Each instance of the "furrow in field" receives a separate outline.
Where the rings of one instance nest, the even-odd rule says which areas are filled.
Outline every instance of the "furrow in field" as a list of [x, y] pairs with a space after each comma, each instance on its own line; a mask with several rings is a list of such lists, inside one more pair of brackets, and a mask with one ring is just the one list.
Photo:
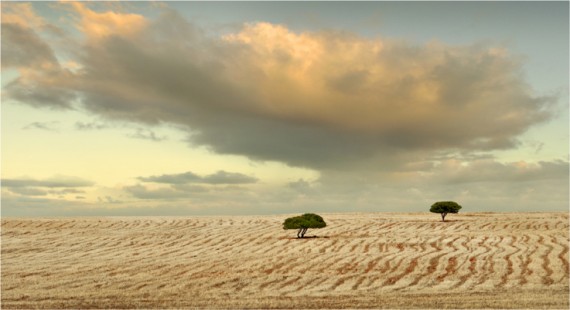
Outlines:
[[545, 239], [542, 235], [539, 240], [539, 244], [544, 247], [546, 248], [546, 249], [545, 253], [541, 256], [542, 262], [542, 268], [544, 269], [545, 273], [545, 274], [542, 278], [542, 283], [547, 286], [552, 284], [554, 282], [551, 276], [553, 273], [553, 271], [550, 266], [550, 261], [549, 256], [553, 251], [553, 246], [544, 242]]
[[[458, 282], [451, 288], [456, 289], [460, 287], [464, 288], [468, 290], [475, 286], [475, 281], [480, 274], [481, 266], [481, 257], [492, 249], [489, 247], [484, 245], [488, 237], [484, 237], [481, 239], [470, 238], [469, 242], [464, 246], [470, 249], [470, 251], [466, 252], [463, 258], [464, 262], [460, 266], [466, 266], [461, 269], [463, 272], [457, 272], [460, 274]], [[472, 249], [476, 249], [473, 252]], [[458, 267], [458, 269], [462, 267]]]
[[501, 281], [497, 276], [497, 270], [500, 270], [501, 264], [502, 262], [500, 258], [505, 250], [501, 245], [504, 239], [504, 236], [498, 236], [491, 238], [489, 238], [487, 244], [490, 248], [496, 251], [490, 251], [489, 253], [485, 258], [485, 262], [482, 268], [482, 275], [476, 285], [484, 286], [485, 282], [490, 282], [487, 287], [495, 287], [497, 282]]
[[391, 258], [385, 257], [385, 261], [383, 265], [379, 268], [377, 272], [372, 272], [366, 287], [370, 289], [378, 288], [382, 288], [384, 285], [385, 279], [389, 278], [393, 274], [402, 266], [406, 258], [398, 253], [393, 253]]
[[414, 278], [409, 285], [410, 287], [419, 285], [420, 281], [424, 279], [430, 279], [432, 274], [436, 271], [439, 263], [439, 259], [446, 254], [440, 246], [441, 239], [436, 240], [438, 241], [427, 242], [431, 248], [430, 252], [429, 252], [422, 256], [422, 259], [418, 261], [419, 266], [418, 271], [423, 270], [423, 272], [413, 273]]
[[346, 281], [352, 279], [356, 277], [357, 276], [353, 274], [351, 275], [339, 277], [335, 282], [326, 290], [330, 292], [331, 291], [337, 290], [338, 287], [344, 284], [345, 284]]
[[[558, 243], [562, 248], [562, 250], [559, 254], [558, 257], [560, 260], [563, 266], [563, 274], [567, 276], [569, 275], [569, 265], [568, 256], [569, 250], [568, 239], [560, 238], [558, 239], [562, 242]], [[561, 280], [564, 280], [565, 276], [564, 278], [563, 276]]]
[[434, 278], [428, 286], [440, 285], [448, 276], [455, 274], [458, 262], [457, 263], [457, 258], [458, 248], [456, 244], [461, 237], [460, 236], [446, 242], [442, 241], [440, 242], [445, 244], [441, 251], [445, 254], [441, 258], [436, 261], [430, 261], [430, 265], [427, 269], [435, 269], [433, 273]]
[[509, 238], [505, 238], [505, 241], [510, 238], [510, 242], [505, 242], [503, 247], [507, 247], [515, 249], [510, 251], [504, 256], [504, 259], [506, 263], [506, 272], [501, 275], [501, 280], [498, 284], [499, 287], [504, 287], [507, 283], [509, 279], [509, 275], [510, 276], [515, 272], [511, 258], [514, 255], [520, 251], [520, 249], [515, 246], [514, 243], [518, 241], [516, 236], [513, 236]]
[[568, 245], [560, 242], [557, 240], [562, 239], [559, 235], [555, 235], [549, 234], [548, 237], [549, 243], [553, 249], [550, 253], [550, 267], [553, 272], [551, 276], [553, 283], [562, 283], [566, 284], [565, 280], [568, 273], [568, 270], [567, 270], [563, 260], [561, 258], [565, 252]]
[[538, 248], [536, 245], [537, 240], [528, 235], [524, 235], [524, 240], [526, 244], [525, 251], [518, 256], [521, 261], [519, 278], [519, 285], [524, 285], [528, 283], [527, 276], [530, 276], [533, 272], [529, 267]]
[[297, 256], [285, 256], [280, 259], [277, 264], [273, 265], [267, 269], [263, 270], [264, 274], [270, 275], [274, 273], [284, 273], [297, 263], [299, 263], [299, 264], [303, 262], [303, 257]]
[[[368, 263], [364, 271], [367, 276], [366, 280], [367, 280], [364, 286], [366, 288], [370, 288], [376, 286], [376, 282], [384, 278], [385, 278], [385, 273], [390, 267], [390, 261], [396, 257], [398, 253], [383, 253], [383, 254], [374, 259]], [[362, 284], [358, 285], [361, 286]]]
[[394, 276], [387, 278], [385, 282], [384, 281], [383, 286], [391, 286], [395, 284], [401, 279], [406, 276], [413, 273], [413, 272], [416, 268], [417, 267], [419, 258], [415, 257], [415, 258], [411, 259], [404, 271]]

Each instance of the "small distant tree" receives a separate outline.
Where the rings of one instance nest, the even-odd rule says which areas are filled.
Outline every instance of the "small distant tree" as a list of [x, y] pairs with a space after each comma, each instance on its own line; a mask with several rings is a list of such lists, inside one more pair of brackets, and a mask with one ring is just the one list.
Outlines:
[[459, 211], [462, 207], [458, 204], [456, 202], [450, 201], [441, 201], [433, 204], [430, 209], [430, 212], [435, 213], [440, 213], [442, 218], [442, 222], [444, 222], [445, 218], [448, 213], [458, 213]]
[[316, 214], [311, 213], [307, 213], [299, 216], [288, 218], [284, 221], [283, 225], [283, 229], [287, 230], [288, 229], [298, 229], [297, 238], [304, 238], [305, 234], [309, 228], [321, 228], [326, 227], [326, 224], [322, 217]]

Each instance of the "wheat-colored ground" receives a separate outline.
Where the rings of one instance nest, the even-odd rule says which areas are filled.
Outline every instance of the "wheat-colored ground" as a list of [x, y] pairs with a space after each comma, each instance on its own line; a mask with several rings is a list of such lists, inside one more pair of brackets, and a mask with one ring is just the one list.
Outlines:
[[175, 307], [238, 308], [569, 308], [569, 267], [568, 263], [569, 223], [567, 213], [539, 213], [501, 214], [481, 213], [449, 215], [446, 223], [439, 222], [438, 214], [361, 213], [357, 214], [322, 214], [329, 227], [307, 232], [318, 237], [302, 240], [294, 239], [296, 231], [281, 229], [285, 216], [89, 218], [43, 219], [2, 219], [2, 288], [2, 308], [171, 308]]

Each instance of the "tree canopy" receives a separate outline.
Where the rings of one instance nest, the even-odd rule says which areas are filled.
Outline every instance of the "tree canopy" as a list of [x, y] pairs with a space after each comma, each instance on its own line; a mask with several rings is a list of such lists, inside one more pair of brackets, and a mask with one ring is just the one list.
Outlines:
[[449, 213], [458, 213], [462, 206], [453, 201], [440, 201], [433, 204], [430, 209], [430, 212], [435, 213], [440, 213], [442, 218], [442, 221], [445, 221], [445, 216]]
[[299, 216], [288, 218], [284, 221], [283, 225], [283, 229], [298, 229], [297, 238], [304, 238], [306, 231], [310, 228], [321, 228], [326, 227], [326, 224], [322, 217], [316, 214], [311, 213], [307, 213]]

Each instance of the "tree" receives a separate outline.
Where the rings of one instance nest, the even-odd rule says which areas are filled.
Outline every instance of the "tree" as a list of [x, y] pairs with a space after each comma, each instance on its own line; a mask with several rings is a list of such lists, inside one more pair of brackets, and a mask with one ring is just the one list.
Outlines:
[[458, 212], [462, 207], [458, 204], [456, 202], [450, 201], [441, 201], [433, 204], [430, 209], [430, 212], [435, 213], [440, 213], [442, 218], [443, 223], [445, 220], [445, 216], [449, 213], [458, 213]]
[[304, 238], [305, 234], [309, 228], [321, 228], [326, 227], [326, 224], [322, 217], [316, 214], [311, 213], [307, 213], [300, 216], [292, 217], [285, 220], [283, 224], [283, 229], [298, 229], [297, 238]]

